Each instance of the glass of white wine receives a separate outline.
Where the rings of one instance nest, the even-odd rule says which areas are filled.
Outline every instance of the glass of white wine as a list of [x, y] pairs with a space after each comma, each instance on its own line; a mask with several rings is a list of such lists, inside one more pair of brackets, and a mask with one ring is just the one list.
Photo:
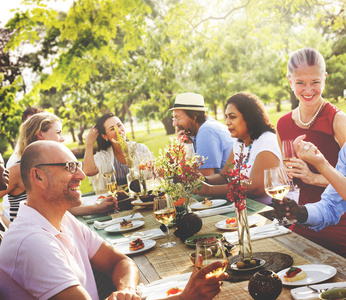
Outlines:
[[166, 230], [167, 242], [161, 245], [160, 246], [160, 247], [165, 248], [170, 248], [180, 243], [178, 242], [171, 242], [169, 238], [169, 229], [168, 225], [172, 222], [176, 215], [176, 211], [172, 198], [166, 195], [165, 195], [161, 197], [156, 197], [154, 198], [153, 209], [155, 219], [160, 223], [165, 225], [166, 226]]
[[110, 164], [107, 169], [107, 171], [102, 174], [102, 175], [105, 180], [108, 193], [112, 195], [112, 196], [116, 196], [117, 188], [118, 188], [116, 178], [116, 172], [113, 165], [111, 164]]
[[[224, 247], [220, 239], [216, 239], [215, 241], [209, 242], [204, 242], [200, 241], [196, 243], [196, 254], [195, 265], [198, 270], [214, 262], [219, 261], [223, 264], [220, 268], [214, 270], [206, 275], [206, 277], [218, 276], [222, 274], [226, 271], [228, 264], [227, 256], [224, 250]], [[219, 295], [218, 295], [212, 299], [219, 299]]]
[[[114, 166], [111, 164], [108, 165], [106, 172], [102, 173], [102, 175], [105, 180], [106, 186], [108, 193], [114, 197], [116, 197], [118, 187], [116, 177], [116, 172]], [[116, 208], [115, 213], [119, 212], [118, 211]]]
[[[282, 143], [282, 149], [283, 161], [286, 167], [286, 168], [290, 169], [293, 167], [287, 166], [287, 163], [289, 163], [291, 158], [296, 158], [296, 155], [293, 144], [293, 140], [283, 140]], [[293, 179], [291, 180], [290, 181], [290, 191], [298, 191], [300, 190], [298, 186], [293, 183]]]
[[[264, 187], [267, 194], [278, 201], [282, 201], [290, 189], [290, 182], [286, 172], [283, 165], [279, 167], [277, 167], [264, 170]], [[290, 223], [285, 216], [283, 219], [278, 221], [278, 225], [289, 225]]]

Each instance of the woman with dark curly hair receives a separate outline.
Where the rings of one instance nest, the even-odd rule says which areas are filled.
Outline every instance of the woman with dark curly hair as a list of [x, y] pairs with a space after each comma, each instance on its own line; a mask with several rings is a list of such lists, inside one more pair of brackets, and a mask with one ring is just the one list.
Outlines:
[[[232, 137], [237, 138], [233, 146], [233, 150], [228, 158], [228, 162], [231, 162], [238, 157], [241, 152], [245, 157], [245, 164], [250, 167], [246, 170], [251, 182], [247, 187], [247, 193], [248, 197], [265, 204], [272, 205], [270, 197], [266, 195], [264, 188], [264, 170], [270, 168], [279, 166], [282, 162], [281, 152], [277, 140], [274, 127], [270, 123], [269, 118], [262, 103], [257, 96], [250, 93], [241, 92], [232, 96], [227, 100], [225, 113], [227, 125]], [[225, 197], [228, 192], [225, 174], [229, 169], [229, 165], [227, 163], [220, 173], [205, 177], [206, 181], [198, 194], [206, 196], [218, 196]]]

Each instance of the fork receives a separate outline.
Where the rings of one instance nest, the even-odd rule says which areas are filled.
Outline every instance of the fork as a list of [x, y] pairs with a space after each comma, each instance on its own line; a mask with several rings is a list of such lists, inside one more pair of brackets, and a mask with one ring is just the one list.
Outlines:
[[305, 286], [315, 292], [320, 294], [330, 289], [331, 288], [320, 289], [316, 289], [308, 285]]

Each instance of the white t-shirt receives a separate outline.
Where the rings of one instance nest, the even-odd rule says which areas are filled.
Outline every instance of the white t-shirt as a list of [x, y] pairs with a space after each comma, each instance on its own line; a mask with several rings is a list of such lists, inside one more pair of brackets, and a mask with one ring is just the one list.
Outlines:
[[[276, 134], [272, 133], [273, 132], [266, 131], [248, 147], [244, 146], [243, 153], [246, 157], [249, 153], [249, 159], [246, 165], [251, 167], [246, 170], [247, 176], [250, 177], [251, 171], [256, 159], [257, 155], [263, 151], [267, 151], [271, 152], [280, 160], [280, 164], [282, 164], [282, 156], [280, 148], [278, 143]], [[233, 147], [234, 158], [237, 159], [239, 154], [240, 154], [243, 143], [236, 140]], [[254, 199], [259, 202], [266, 204], [271, 204], [271, 197], [264, 195], [264, 196]]]

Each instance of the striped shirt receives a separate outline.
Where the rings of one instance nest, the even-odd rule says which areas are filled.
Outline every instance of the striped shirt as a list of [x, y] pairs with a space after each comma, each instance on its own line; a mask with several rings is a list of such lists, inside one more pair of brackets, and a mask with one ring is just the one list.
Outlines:
[[15, 196], [8, 194], [8, 198], [10, 205], [10, 221], [13, 222], [17, 215], [19, 207], [20, 202], [25, 201], [27, 200], [27, 196], [26, 191], [25, 191], [20, 194]]

